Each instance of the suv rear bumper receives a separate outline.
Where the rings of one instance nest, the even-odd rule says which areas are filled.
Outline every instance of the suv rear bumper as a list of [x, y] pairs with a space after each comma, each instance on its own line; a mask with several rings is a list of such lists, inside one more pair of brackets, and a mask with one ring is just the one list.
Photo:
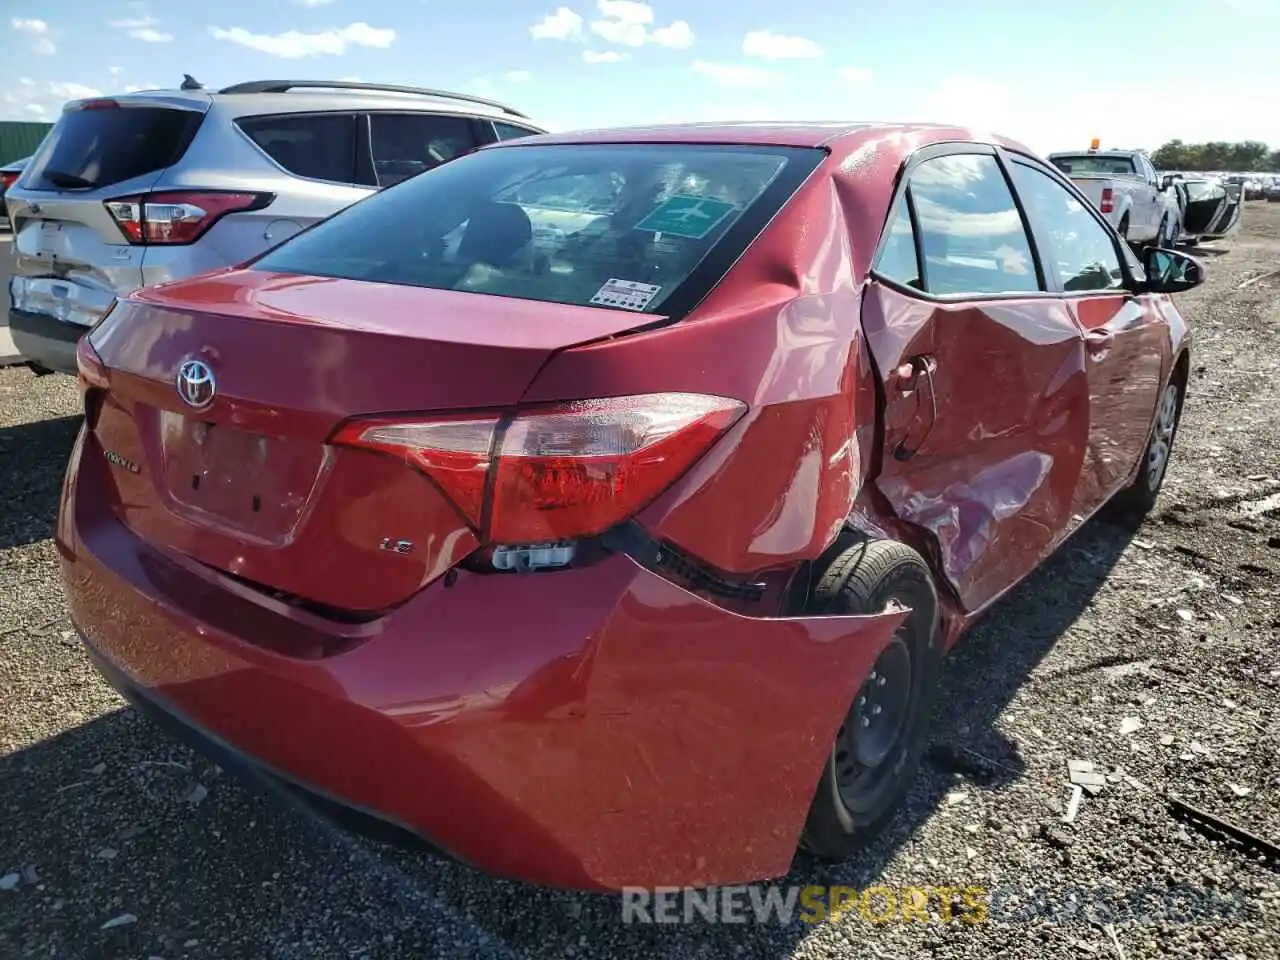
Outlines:
[[9, 328], [15, 347], [24, 359], [46, 370], [74, 375], [77, 373], [76, 354], [77, 341], [90, 329], [80, 325], [65, 323], [52, 317], [10, 309], [8, 313]]
[[[149, 545], [116, 518], [106, 501], [113, 468], [83, 427], [70, 459], [56, 535], [72, 620], [113, 681], [130, 695], [160, 707], [205, 745], [228, 747], [254, 767], [410, 831], [483, 871], [553, 886], [585, 889], [722, 884], [782, 875], [789, 869], [818, 778], [854, 694], [905, 613], [760, 619], [733, 614], [697, 597], [618, 554], [588, 567], [534, 575], [465, 574], [447, 589], [440, 581], [371, 623], [337, 625], [232, 586], [221, 575]], [[325, 653], [315, 637], [352, 638], [340, 652]]]

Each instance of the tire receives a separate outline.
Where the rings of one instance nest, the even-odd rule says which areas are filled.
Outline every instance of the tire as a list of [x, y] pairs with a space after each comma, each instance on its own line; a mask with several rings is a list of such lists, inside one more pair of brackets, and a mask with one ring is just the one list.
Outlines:
[[1167, 470], [1180, 419], [1184, 398], [1184, 386], [1175, 375], [1165, 386], [1161, 393], [1154, 424], [1137, 475], [1130, 485], [1117, 493], [1110, 504], [1113, 514], [1124, 519], [1139, 520], [1149, 514], [1156, 504]]
[[1118, 227], [1118, 232], [1122, 240], [1128, 243], [1129, 222], [1128, 213], [1121, 220]]
[[820, 859], [842, 860], [852, 855], [888, 825], [914, 780], [928, 736], [928, 723], [935, 695], [941, 657], [936, 590], [929, 569], [918, 553], [893, 540], [859, 540], [838, 553], [824, 571], [812, 596], [811, 612], [834, 614], [865, 614], [881, 612], [895, 602], [911, 609], [851, 703], [826, 762], [800, 839], [800, 847]]

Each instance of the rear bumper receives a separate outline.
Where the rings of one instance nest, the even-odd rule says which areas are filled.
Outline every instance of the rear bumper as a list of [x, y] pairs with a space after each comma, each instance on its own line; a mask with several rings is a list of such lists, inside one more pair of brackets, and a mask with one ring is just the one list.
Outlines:
[[63, 322], [51, 317], [9, 309], [8, 315], [9, 328], [16, 349], [23, 358], [47, 370], [75, 375], [77, 371], [76, 360], [76, 345], [80, 337], [87, 333], [89, 328]]
[[[293, 783], [400, 826], [483, 871], [553, 886], [587, 889], [733, 883], [780, 875], [788, 870], [821, 768], [854, 693], [904, 614], [897, 612], [864, 617], [748, 618], [717, 608], [617, 555], [588, 568], [535, 575], [462, 575], [450, 589], [438, 581], [404, 606], [372, 624], [337, 626], [228, 588], [217, 575], [161, 553], [137, 538], [104, 507], [105, 465], [81, 433], [66, 478], [56, 537], [73, 621], [118, 687], [182, 723], [197, 738]], [[326, 631], [347, 634], [346, 652], [324, 657], [313, 640]]]

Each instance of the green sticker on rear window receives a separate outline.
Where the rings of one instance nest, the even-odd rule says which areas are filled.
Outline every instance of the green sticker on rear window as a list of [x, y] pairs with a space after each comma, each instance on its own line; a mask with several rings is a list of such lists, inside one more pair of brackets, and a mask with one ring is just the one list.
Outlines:
[[702, 239], [736, 209], [734, 204], [713, 198], [677, 195], [666, 200], [636, 225], [636, 229], [673, 235], [694, 239]]

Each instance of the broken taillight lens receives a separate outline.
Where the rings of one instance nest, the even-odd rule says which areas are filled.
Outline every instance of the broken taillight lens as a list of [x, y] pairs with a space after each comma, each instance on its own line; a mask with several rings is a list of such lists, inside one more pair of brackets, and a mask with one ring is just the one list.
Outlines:
[[736, 400], [702, 395], [675, 393], [588, 400], [519, 413], [508, 422], [496, 416], [430, 419], [385, 419], [352, 421], [338, 431], [332, 442], [396, 455], [428, 475], [453, 500], [486, 542], [501, 544], [563, 542], [597, 535], [634, 516], [662, 493], [697, 460], [742, 414], [746, 406]]
[[272, 202], [274, 195], [267, 193], [212, 191], [178, 191], [153, 193], [121, 197], [105, 201], [106, 208], [131, 244], [140, 245], [180, 245], [194, 242], [222, 217], [228, 214], [262, 209]]

